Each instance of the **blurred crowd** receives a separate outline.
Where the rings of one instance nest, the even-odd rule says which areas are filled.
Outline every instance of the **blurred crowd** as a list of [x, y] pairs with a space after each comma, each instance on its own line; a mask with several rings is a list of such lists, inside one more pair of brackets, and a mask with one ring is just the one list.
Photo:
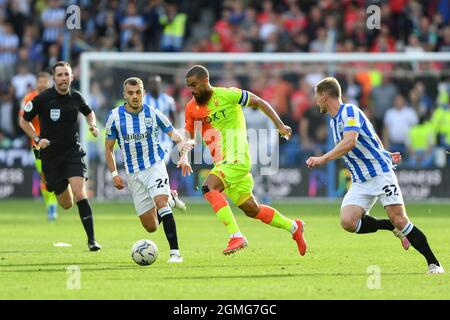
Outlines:
[[[94, 51], [101, 52], [316, 52], [450, 52], [450, 2], [446, 0], [415, 1], [411, 0], [318, 0], [247, 0], [199, 1], [153, 0], [146, 1], [102, 0], [0, 0], [0, 148], [20, 147], [28, 143], [16, 122], [22, 98], [35, 86], [37, 72], [50, 69], [56, 61], [63, 59], [72, 62], [76, 88], [79, 80], [79, 57], [82, 52]], [[345, 102], [360, 105], [373, 122], [386, 147], [390, 150], [404, 152], [406, 164], [418, 167], [442, 166], [442, 150], [450, 150], [449, 63], [410, 63], [406, 64], [353, 62], [339, 65], [333, 73], [342, 83]], [[327, 148], [328, 131], [326, 120], [315, 108], [313, 88], [316, 82], [331, 72], [323, 65], [293, 66], [289, 64], [260, 65], [217, 64], [210, 66], [213, 85], [244, 87], [270, 102], [295, 133], [293, 139], [280, 145], [281, 165], [296, 165], [310, 155], [323, 153]], [[91, 81], [89, 103], [101, 118], [120, 100], [121, 90], [104, 69], [99, 68]], [[177, 75], [161, 74], [164, 80], [165, 90], [175, 98], [180, 114], [191, 94]], [[369, 29], [366, 24], [368, 15], [366, 8], [374, 3], [380, 7], [381, 23], [379, 29]], [[80, 7], [80, 29], [68, 30], [66, 23], [69, 15], [66, 10], [72, 4]], [[182, 126], [183, 120], [181, 116], [176, 125]], [[142, 73], [144, 79], [149, 75]]]

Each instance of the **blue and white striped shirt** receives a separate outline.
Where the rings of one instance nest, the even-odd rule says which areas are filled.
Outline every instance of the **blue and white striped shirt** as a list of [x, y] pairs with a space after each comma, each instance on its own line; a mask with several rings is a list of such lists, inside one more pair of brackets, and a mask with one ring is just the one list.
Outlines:
[[365, 115], [357, 106], [349, 104], [342, 104], [336, 116], [332, 117], [330, 123], [333, 133], [334, 143], [338, 144], [343, 138], [344, 131], [356, 131], [359, 133], [356, 145], [350, 152], [343, 156], [345, 163], [351, 174], [353, 182], [364, 182], [393, 169], [394, 165], [389, 154], [381, 145], [373, 126]]
[[126, 111], [124, 104], [112, 110], [107, 117], [106, 122], [106, 137], [110, 140], [117, 140], [123, 156], [126, 172], [130, 174], [147, 169], [157, 162], [164, 159], [165, 152], [161, 146], [158, 136], [160, 130], [167, 133], [173, 130], [173, 127], [169, 120], [158, 110], [148, 105], [144, 104], [142, 110], [137, 115]]
[[[161, 112], [169, 119], [170, 112], [176, 113], [175, 101], [172, 97], [165, 93], [161, 93], [158, 97], [154, 97], [148, 92], [144, 97], [143, 103], [152, 106]], [[173, 145], [172, 141], [168, 135], [165, 135], [160, 132], [159, 139], [163, 147], [166, 151], [170, 152], [171, 148]]]
[[7, 66], [10, 66], [15, 64], [17, 60], [17, 53], [13, 51], [9, 51], [9, 49], [18, 49], [19, 47], [19, 39], [17, 35], [15, 34], [6, 34], [0, 33], [0, 64]]
[[[59, 7], [55, 8], [48, 8], [43, 11], [41, 15], [41, 19], [44, 25], [44, 28], [42, 38], [45, 42], [56, 42], [60, 36], [64, 33], [65, 28], [66, 16], [67, 14], [65, 9]], [[51, 26], [48, 24], [58, 24], [60, 25]]]

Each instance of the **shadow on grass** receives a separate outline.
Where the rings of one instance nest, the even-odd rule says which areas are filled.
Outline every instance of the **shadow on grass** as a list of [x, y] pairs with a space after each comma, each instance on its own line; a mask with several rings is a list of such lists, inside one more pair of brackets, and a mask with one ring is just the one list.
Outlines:
[[[44, 268], [48, 266], [59, 266], [80, 265], [93, 265], [96, 263], [90, 262], [63, 262], [59, 263], [46, 263], [26, 264], [11, 264], [3, 265], [0, 263], [1, 268], [14, 267], [24, 268], [29, 267], [40, 267]], [[102, 261], [102, 264], [117, 264], [117, 262], [110, 262], [110, 263]]]
[[[41, 267], [43, 268], [34, 269], [30, 269], [10, 270], [12, 269], [6, 270], [4, 269], [0, 271], [0, 273], [46, 273], [61, 272], [65, 272], [68, 270], [64, 267], [56, 268], [51, 268]], [[81, 268], [81, 272], [87, 272], [108, 271], [113, 271], [133, 269], [137, 269], [141, 268], [139, 266], [135, 266], [123, 265], [124, 266], [107, 267], [85, 268]], [[65, 266], [76, 265], [78, 264], [71, 264], [67, 263], [69, 264], [62, 264]]]
[[[274, 274], [252, 275], [238, 275], [234, 276], [230, 275], [222, 276], [196, 276], [174, 277], [158, 277], [158, 279], [171, 280], [198, 280], [221, 279], [254, 279], [277, 278], [291, 278], [314, 277], [353, 277], [358, 276], [362, 277], [366, 277], [369, 275], [366, 273], [295, 273], [288, 273], [286, 274]], [[413, 276], [420, 275], [424, 277], [425, 273], [382, 273], [382, 276], [404, 276], [406, 275]]]

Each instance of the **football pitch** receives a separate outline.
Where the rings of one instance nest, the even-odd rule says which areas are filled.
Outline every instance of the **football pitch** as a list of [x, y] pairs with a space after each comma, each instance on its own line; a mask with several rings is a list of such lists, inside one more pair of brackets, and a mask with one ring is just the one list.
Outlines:
[[[427, 266], [424, 258], [412, 248], [404, 252], [399, 240], [386, 231], [365, 235], [350, 234], [340, 228], [338, 215], [339, 203], [274, 203], [275, 207], [291, 218], [299, 217], [306, 222], [305, 236], [308, 242], [308, 253], [303, 257], [299, 256], [295, 243], [287, 232], [267, 226], [257, 220], [252, 220], [233, 207], [240, 228], [249, 240], [249, 247], [231, 256], [223, 256], [222, 251], [227, 241], [226, 229], [221, 225], [210, 208], [203, 204], [189, 204], [187, 213], [175, 212], [181, 250], [184, 260], [183, 264], [168, 264], [168, 245], [162, 227], [155, 233], [149, 234], [141, 226], [131, 203], [93, 203], [96, 238], [103, 247], [101, 252], [89, 252], [76, 206], [68, 211], [60, 210], [57, 222], [47, 222], [43, 202], [23, 200], [2, 200], [0, 206], [0, 299], [161, 299], [165, 300], [188, 299], [258, 300], [271, 299], [450, 299], [450, 275], [425, 276]], [[446, 271], [450, 271], [450, 204], [408, 204], [408, 213], [413, 222], [426, 234], [432, 248]], [[144, 267], [137, 266], [130, 257], [130, 247], [138, 239], [152, 239], [159, 247], [159, 258], [153, 265]], [[386, 217], [378, 203], [371, 213], [377, 217]], [[54, 247], [57, 242], [69, 243], [72, 247]]]

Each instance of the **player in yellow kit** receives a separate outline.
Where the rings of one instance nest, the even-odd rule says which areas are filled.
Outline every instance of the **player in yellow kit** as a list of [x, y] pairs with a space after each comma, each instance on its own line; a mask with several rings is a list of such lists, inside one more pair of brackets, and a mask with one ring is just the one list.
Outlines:
[[[281, 135], [287, 139], [291, 137], [291, 128], [285, 125], [270, 105], [265, 101], [250, 92], [236, 88], [212, 87], [209, 82], [209, 72], [204, 66], [196, 65], [189, 69], [186, 75], [186, 84], [192, 91], [193, 98], [187, 103], [185, 111], [185, 130], [194, 136], [194, 122], [200, 121], [202, 137], [209, 149], [215, 165], [205, 180], [202, 189], [203, 196], [211, 205], [218, 218], [227, 228], [230, 238], [228, 244], [222, 253], [229, 255], [247, 246], [248, 242], [240, 231], [227, 200], [221, 195], [222, 190], [249, 217], [258, 219], [269, 225], [289, 231], [297, 243], [298, 249], [301, 255], [305, 254], [307, 247], [303, 234], [304, 224], [302, 220], [293, 220], [289, 219], [273, 208], [265, 205], [258, 204], [252, 193], [253, 187], [253, 178], [250, 172], [251, 165], [243, 107], [253, 107], [258, 108], [272, 120]], [[178, 166], [182, 167], [183, 176], [190, 173], [190, 167], [186, 156], [180, 159]]]

